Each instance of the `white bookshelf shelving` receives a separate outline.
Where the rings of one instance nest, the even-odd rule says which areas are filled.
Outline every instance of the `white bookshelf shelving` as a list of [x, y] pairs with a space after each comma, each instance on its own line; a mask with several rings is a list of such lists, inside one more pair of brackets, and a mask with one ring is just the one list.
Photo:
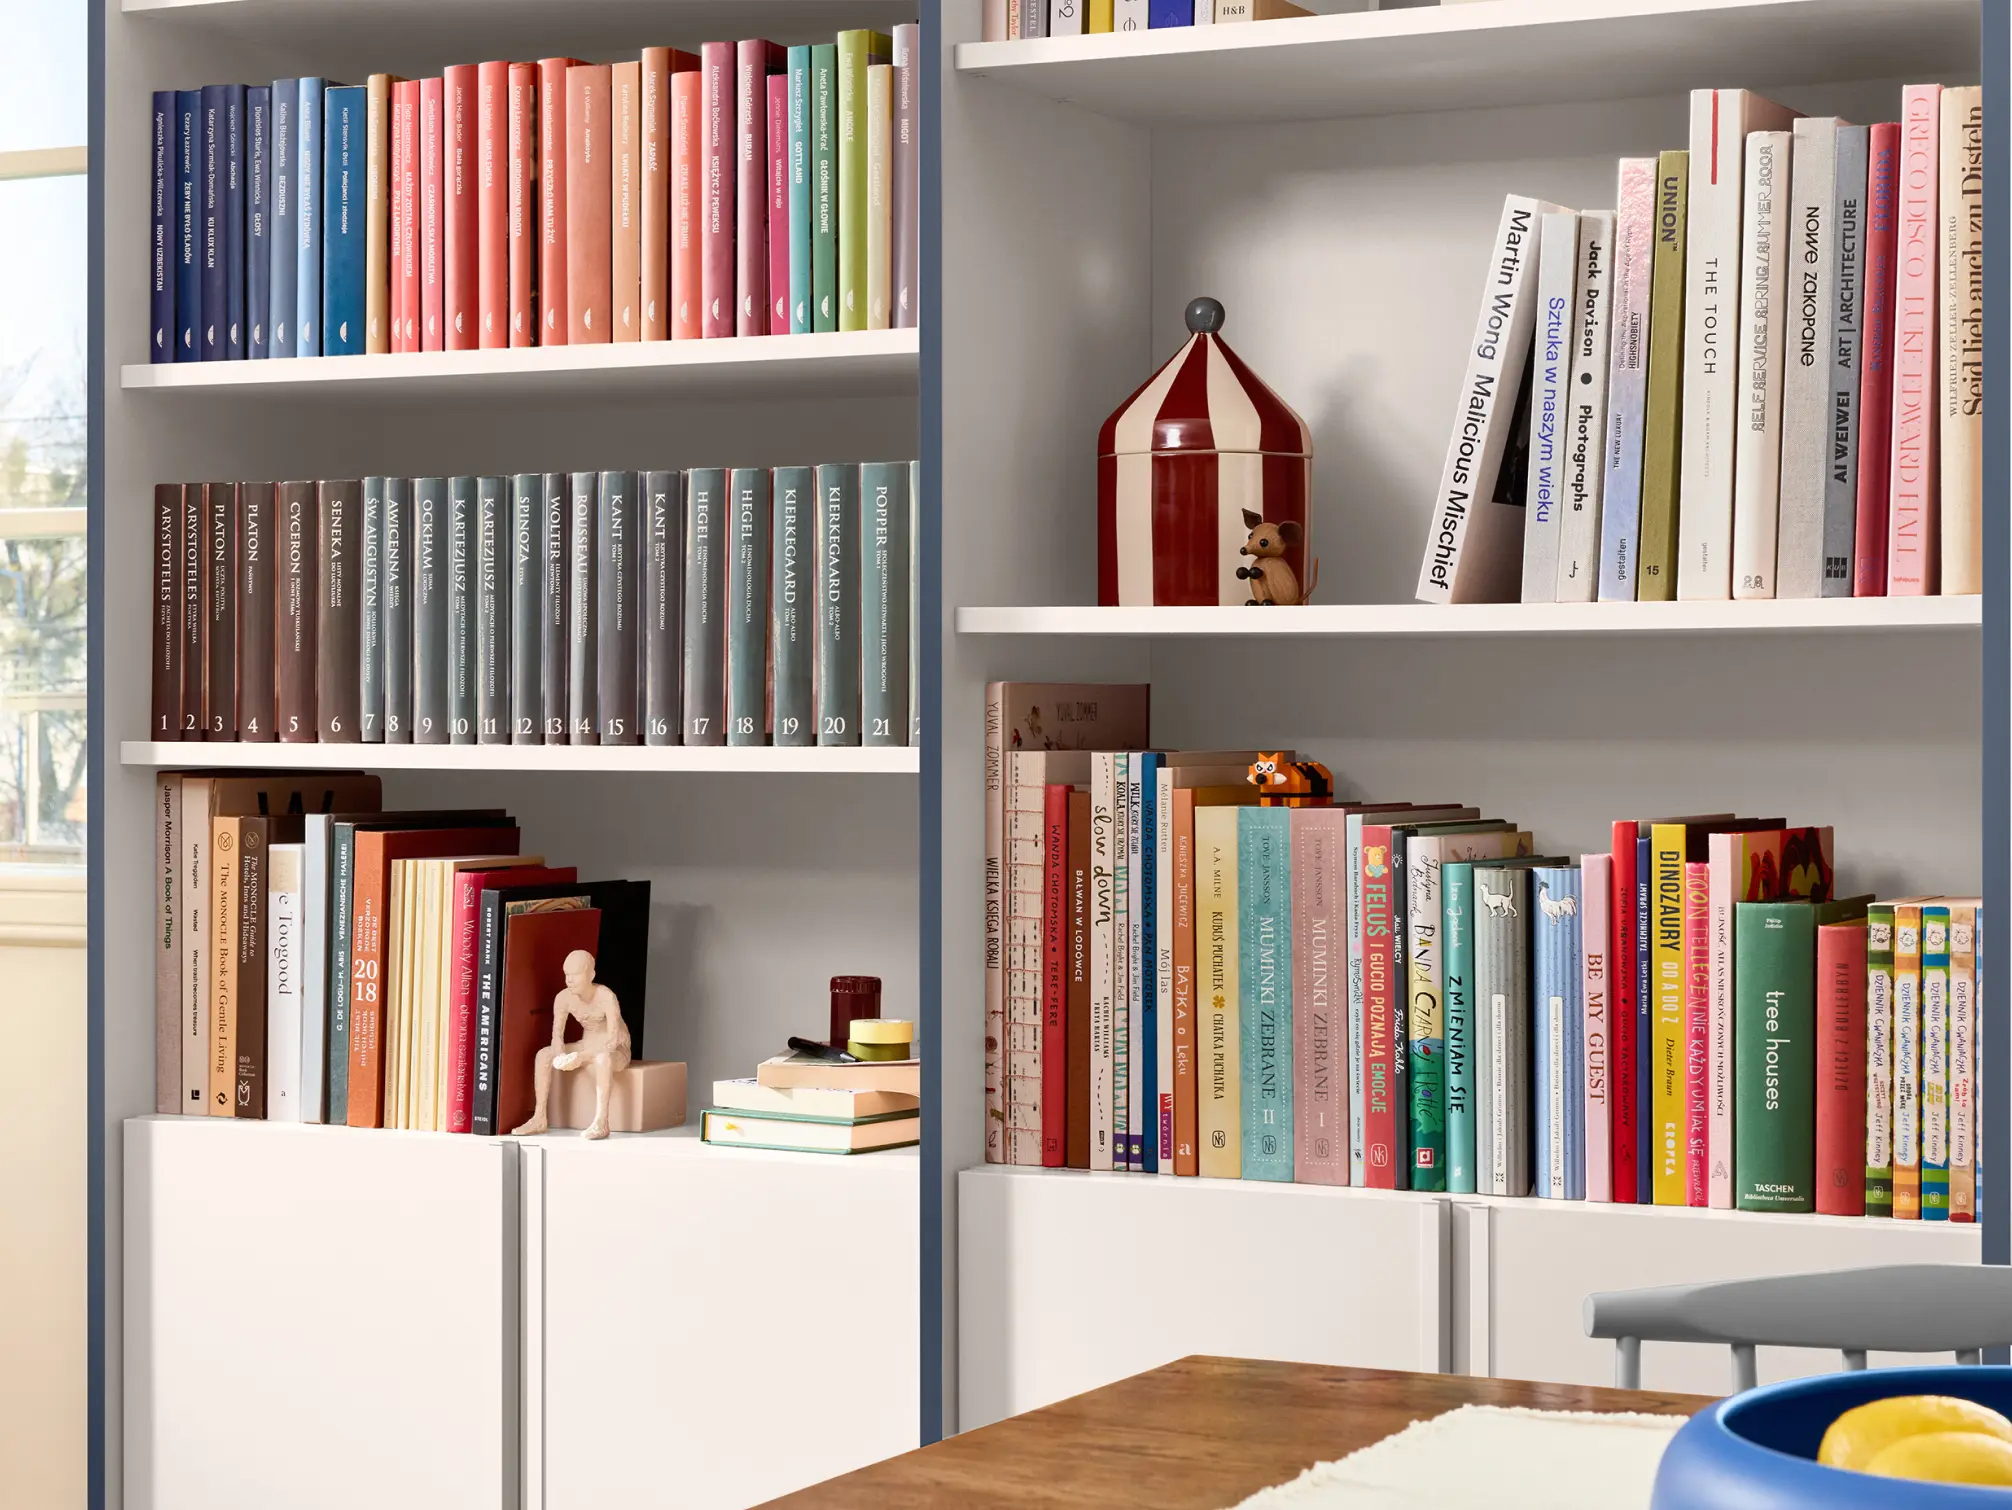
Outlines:
[[224, 769], [321, 770], [365, 768], [382, 771], [475, 771], [583, 774], [677, 772], [758, 775], [914, 775], [921, 768], [918, 748], [641, 747], [319, 744], [196, 743], [125, 741], [119, 751], [124, 766], [164, 769]]

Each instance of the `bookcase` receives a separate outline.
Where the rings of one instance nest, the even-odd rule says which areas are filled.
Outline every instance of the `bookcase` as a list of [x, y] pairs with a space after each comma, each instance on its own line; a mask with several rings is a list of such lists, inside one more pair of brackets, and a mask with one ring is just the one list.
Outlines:
[[[1689, 89], [1744, 84], [1803, 111], [1891, 119], [1904, 81], [1987, 82], [1989, 116], [2002, 113], [2003, 56], [1982, 63], [1977, 0], [1513, 0], [1123, 35], [983, 43], [978, 0], [945, 0], [941, 11], [939, 313], [925, 337], [925, 445], [942, 497], [940, 793], [928, 783], [923, 898], [941, 898], [925, 1029], [938, 1054], [925, 1182], [925, 1268], [940, 1276], [940, 1429], [967, 1428], [1197, 1349], [1600, 1383], [1611, 1379], [1610, 1349], [1583, 1338], [1579, 1305], [1595, 1289], [1900, 1261], [2004, 1261], [2006, 1067], [2002, 981], [1986, 976], [1986, 1218], [1978, 1228], [1301, 1187], [1254, 1190], [1195, 1180], [1005, 1168], [983, 1164], [982, 713], [987, 680], [1150, 682], [1156, 748], [1290, 748], [1326, 762], [1349, 795], [1466, 801], [1532, 829], [1550, 852], [1604, 850], [1612, 818], [1736, 807], [1834, 825], [1844, 891], [1985, 891], [1992, 921], [2005, 903], [2005, 534], [1993, 523], [1983, 599], [1425, 607], [1410, 601], [1494, 222], [1509, 191], [1588, 208], [1613, 204], [1616, 158], [1685, 145]], [[1226, 306], [1225, 340], [1309, 423], [1314, 437], [1312, 553], [1322, 559], [1319, 607], [1288, 610], [1095, 608], [1097, 427], [1184, 339], [1183, 307], [1204, 294]], [[1648, 1350], [1649, 1385], [1723, 1391], [1724, 1360], [1706, 1349]], [[2002, 504], [2003, 393], [1993, 385], [1986, 498]], [[1832, 1366], [1825, 1358], [1763, 1355], [1764, 1376]], [[1990, 242], [1991, 288], [2003, 287], [2003, 248]]]
[[852, 1161], [713, 1150], [688, 1129], [588, 1146], [565, 1134], [539, 1142], [153, 1116], [152, 792], [159, 769], [358, 766], [383, 772], [387, 808], [503, 806], [522, 822], [524, 849], [593, 875], [652, 882], [646, 1057], [686, 1060], [695, 1112], [715, 1079], [748, 1074], [792, 1033], [820, 1030], [832, 974], [880, 975], [887, 1016], [918, 1015], [917, 750], [166, 745], [146, 742], [147, 511], [156, 481], [796, 463], [917, 456], [920, 341], [916, 331], [172, 366], [146, 364], [147, 113], [152, 89], [310, 74], [349, 80], [493, 58], [634, 57], [640, 47], [762, 35], [789, 44], [917, 18], [910, 0], [106, 0], [96, 18], [94, 344], [92, 1024], [96, 1505], [142, 1507], [300, 1504], [567, 1508], [614, 1501], [742, 1506], [915, 1445], [921, 1344], [912, 1304], [834, 1344], [808, 1321], [855, 1298], [831, 1292], [837, 1272], [915, 1294], [921, 1162], [911, 1151]]

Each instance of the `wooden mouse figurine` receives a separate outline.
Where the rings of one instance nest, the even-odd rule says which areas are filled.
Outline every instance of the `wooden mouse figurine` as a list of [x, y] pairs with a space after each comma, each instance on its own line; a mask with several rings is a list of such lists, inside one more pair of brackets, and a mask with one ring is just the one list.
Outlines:
[[1303, 537], [1300, 525], [1292, 520], [1270, 525], [1256, 511], [1242, 510], [1249, 535], [1239, 554], [1253, 559], [1250, 565], [1237, 567], [1236, 578], [1249, 581], [1252, 597], [1250, 606], [1267, 605], [1297, 606], [1309, 600], [1318, 579], [1318, 561], [1310, 562], [1304, 591], [1283, 555], [1288, 548], [1298, 545]]

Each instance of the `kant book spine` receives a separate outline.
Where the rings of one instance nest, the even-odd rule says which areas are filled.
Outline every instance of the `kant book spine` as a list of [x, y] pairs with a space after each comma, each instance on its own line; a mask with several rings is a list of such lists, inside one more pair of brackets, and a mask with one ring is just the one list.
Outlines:
[[538, 631], [541, 700], [538, 706], [544, 744], [568, 743], [570, 648], [568, 638], [568, 608], [570, 597], [570, 560], [568, 552], [568, 527], [570, 515], [570, 473], [542, 473], [542, 510], [539, 523], [539, 548], [542, 560], [542, 590]]
[[809, 747], [816, 743], [813, 667], [816, 629], [814, 552], [815, 474], [811, 467], [785, 467], [774, 470], [771, 551], [770, 609], [774, 691], [773, 742], [779, 746]]
[[734, 235], [736, 296], [733, 334], [766, 336], [770, 331], [767, 273], [769, 161], [767, 119], [768, 77], [785, 69], [786, 53], [772, 41], [748, 38], [737, 43], [734, 102], [734, 184], [735, 224]]
[[512, 736], [511, 668], [511, 617], [513, 610], [510, 544], [511, 502], [507, 477], [485, 476], [477, 479], [473, 577], [477, 744], [509, 744]]
[[282, 743], [314, 743], [318, 735], [317, 666], [319, 514], [315, 482], [289, 481], [277, 486], [280, 555], [277, 563], [275, 675], [275, 721], [277, 736]]
[[1894, 358], [1894, 325], [1901, 127], [1896, 123], [1882, 123], [1868, 129], [1863, 340], [1859, 397], [1859, 432], [1853, 563], [1853, 596], [1885, 596], [1886, 588]]
[[645, 539], [643, 561], [641, 627], [643, 641], [641, 703], [644, 743], [650, 746], [677, 746], [683, 737], [680, 692], [683, 571], [682, 478], [678, 471], [656, 471], [640, 474]]
[[1859, 450], [1863, 418], [1860, 402], [1866, 332], [1864, 327], [1870, 128], [1840, 124], [1836, 140], [1836, 179], [1833, 215], [1835, 242], [1830, 375], [1823, 454], [1824, 491], [1820, 596], [1846, 598], [1853, 594]]
[[725, 744], [725, 639], [727, 472], [721, 468], [687, 470], [684, 476], [684, 619], [682, 640], [683, 744], [720, 747]]
[[609, 306], [610, 340], [633, 343], [641, 338], [640, 292], [641, 284], [641, 63], [637, 61], [613, 64], [610, 77], [611, 230], [611, 296]]
[[819, 745], [848, 746], [860, 744], [860, 651], [859, 584], [854, 562], [857, 553], [859, 468], [850, 464], [821, 464], [816, 469], [817, 500], [816, 527], [818, 618], [815, 654], [817, 741]]
[[318, 483], [320, 562], [316, 634], [317, 656], [316, 699], [318, 738], [324, 743], [354, 743], [359, 741], [360, 705], [360, 589], [359, 548], [362, 484], [358, 479], [336, 479]]
[[235, 741], [236, 663], [236, 538], [238, 519], [237, 487], [229, 482], [203, 485], [203, 569], [206, 618], [204, 637], [207, 659], [204, 684], [204, 723], [206, 740]]
[[837, 306], [839, 191], [838, 128], [838, 59], [836, 45], [826, 44], [810, 48], [810, 192], [812, 211], [811, 267], [812, 285], [812, 328], [816, 333], [839, 330]]
[[239, 485], [237, 588], [238, 647], [236, 727], [239, 740], [262, 743], [275, 741], [275, 685], [276, 577], [274, 556], [277, 501], [274, 483], [250, 482]]
[[567, 526], [567, 594], [566, 617], [567, 668], [567, 730], [570, 743], [589, 745], [598, 744], [598, 721], [595, 616], [597, 605], [596, 563], [596, 522], [598, 507], [598, 474], [591, 472], [571, 473]]
[[[1632, 591], [1642, 601], [1669, 601], [1674, 595], [1680, 494], [1683, 415], [1684, 314], [1690, 158], [1687, 151], [1664, 152], [1657, 158], [1655, 240], [1651, 271], [1648, 382], [1644, 435], [1641, 520]], [[1615, 595], [1626, 600], [1617, 578]]]
[[1943, 90], [1940, 121], [1939, 216], [1938, 388], [1941, 591], [1946, 594], [1982, 593], [1982, 478], [1984, 391], [1984, 128], [1982, 91], [1977, 85]]
[[415, 706], [412, 738], [419, 745], [444, 745], [450, 743], [447, 635], [447, 479], [439, 477], [414, 478], [413, 638]]
[[479, 70], [477, 64], [451, 65], [444, 69], [441, 168], [444, 349], [451, 351], [479, 349], [480, 325], [479, 242]]
[[413, 737], [413, 606], [411, 572], [412, 487], [410, 478], [386, 478], [382, 540], [382, 567], [383, 737], [386, 744], [411, 744]]
[[730, 42], [707, 42], [701, 49], [700, 193], [701, 309], [700, 332], [705, 339], [731, 336], [736, 332], [734, 234], [736, 207], [736, 46]]
[[1656, 219], [1656, 159], [1626, 157], [1619, 166], [1607, 412], [1602, 454], [1602, 513], [1607, 532], [1603, 543], [1603, 570], [1613, 579], [1616, 597], [1628, 583], [1639, 583], [1643, 479], [1643, 448], [1646, 417], [1652, 285]]
[[1811, 117], [1794, 122], [1791, 149], [1790, 188], [1781, 219], [1779, 256], [1784, 268], [1784, 337], [1781, 351], [1782, 387], [1779, 523], [1775, 573], [1775, 596], [1796, 599], [1821, 597], [1825, 574], [1824, 538], [1834, 416], [1832, 370], [1836, 347], [1839, 150], [1843, 123], [1833, 117]]
[[365, 743], [383, 743], [383, 693], [384, 661], [383, 632], [383, 526], [386, 477], [376, 476], [363, 478], [361, 516], [359, 668], [360, 680], [360, 738]]
[[1886, 589], [1889, 596], [1932, 595], [1939, 591], [1940, 526], [1938, 521], [1936, 366], [1940, 85], [1918, 85], [1904, 89], [1900, 145], [1895, 264], [1893, 380]]
[[1733, 413], [1740, 430], [1734, 460], [1733, 598], [1764, 599], [1775, 597], [1782, 452], [1782, 408], [1784, 381], [1789, 208], [1791, 204], [1790, 168], [1793, 134], [1787, 131], [1756, 131], [1748, 137], [1744, 196], [1739, 335], [1735, 345], [1742, 376]]
[[1529, 474], [1522, 560], [1521, 602], [1555, 602], [1560, 576], [1559, 557], [1566, 456], [1564, 410], [1571, 375], [1579, 219], [1573, 211], [1557, 211], [1541, 216], [1532, 373], [1534, 386], [1529, 408], [1527, 445]]
[[734, 468], [729, 475], [729, 541], [727, 583], [727, 743], [736, 747], [768, 744], [767, 713], [770, 546], [770, 492], [768, 472], [758, 468]]
[[544, 581], [541, 527], [544, 514], [543, 474], [517, 474], [511, 478], [509, 551], [510, 555], [510, 648], [509, 715], [510, 743], [521, 745], [543, 744], [544, 736], [541, 726], [543, 702], [540, 675], [543, 646], [541, 632]]
[[908, 463], [864, 463], [860, 469], [860, 628], [862, 648], [861, 743], [868, 746], [904, 746], [908, 743], [909, 565]]
[[183, 682], [181, 608], [183, 486], [176, 484], [156, 484], [154, 496], [155, 534], [152, 616], [150, 738], [155, 741], [179, 741], [182, 736], [182, 686]]
[[639, 517], [635, 472], [602, 472], [598, 479], [595, 666], [599, 742], [604, 745], [631, 745], [641, 743], [637, 699], [637, 677], [640, 640], [638, 627], [639, 587], [638, 567]]
[[475, 608], [472, 577], [478, 480], [471, 476], [456, 476], [448, 480], [444, 527], [445, 639], [448, 741], [456, 745], [476, 743], [476, 678], [477, 666]]
[[612, 209], [611, 66], [581, 64], [566, 70], [566, 248], [567, 340], [570, 344], [605, 343], [611, 339], [610, 326]]
[[192, 483], [181, 485], [178, 540], [176, 627], [180, 642], [181, 689], [179, 698], [181, 739], [203, 740], [206, 730], [202, 693], [207, 671], [206, 642], [207, 620], [203, 547], [204, 521], [204, 485]]
[[298, 270], [298, 160], [297, 127], [300, 105], [299, 78], [275, 79], [272, 88], [268, 154], [271, 174], [268, 238], [269, 277], [268, 296], [268, 356], [275, 359], [295, 357], [295, 323]]
[[1604, 429], [1610, 349], [1610, 296], [1615, 239], [1615, 215], [1611, 212], [1584, 212], [1577, 217], [1575, 270], [1568, 333], [1570, 348], [1559, 397], [1561, 435], [1560, 538], [1554, 590], [1560, 601], [1593, 601], [1598, 590], [1602, 471], [1600, 441]]

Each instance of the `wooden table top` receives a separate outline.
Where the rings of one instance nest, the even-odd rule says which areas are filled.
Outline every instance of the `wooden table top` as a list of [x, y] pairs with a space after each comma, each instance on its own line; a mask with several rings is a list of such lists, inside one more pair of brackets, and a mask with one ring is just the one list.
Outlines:
[[1085, 1510], [1132, 1506], [1164, 1510], [1223, 1510], [1262, 1488], [1290, 1480], [1315, 1462], [1336, 1459], [1420, 1421], [1469, 1403], [1565, 1410], [1691, 1414], [1711, 1402], [1708, 1397], [1578, 1386], [1192, 1356], [1038, 1410], [925, 1447], [771, 1502], [785, 1510], [902, 1510], [956, 1506], [960, 1510]]

